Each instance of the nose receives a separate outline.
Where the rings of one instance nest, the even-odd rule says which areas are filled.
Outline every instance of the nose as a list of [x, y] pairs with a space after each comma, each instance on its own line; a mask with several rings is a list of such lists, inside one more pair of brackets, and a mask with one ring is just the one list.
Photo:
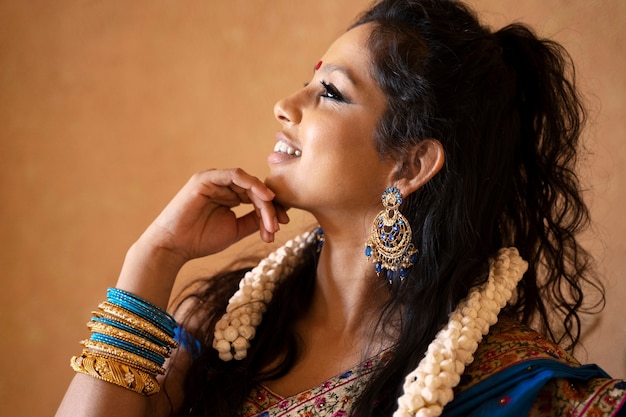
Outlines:
[[274, 106], [274, 114], [276, 119], [281, 123], [287, 125], [292, 125], [300, 123], [302, 115], [302, 105], [303, 105], [301, 97], [302, 93], [299, 91], [278, 101]]

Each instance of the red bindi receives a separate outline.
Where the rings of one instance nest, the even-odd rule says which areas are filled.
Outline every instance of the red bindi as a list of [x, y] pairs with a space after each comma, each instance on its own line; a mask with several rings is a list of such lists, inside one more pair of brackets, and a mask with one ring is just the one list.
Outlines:
[[320, 66], [321, 68], [322, 62], [321, 60], [315, 65], [314, 70], [315, 71], [319, 70]]

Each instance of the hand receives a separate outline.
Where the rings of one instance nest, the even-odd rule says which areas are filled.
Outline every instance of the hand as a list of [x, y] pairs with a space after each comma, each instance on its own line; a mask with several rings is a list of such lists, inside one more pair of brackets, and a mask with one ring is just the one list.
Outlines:
[[[192, 259], [216, 253], [254, 232], [259, 231], [262, 239], [267, 242], [273, 242], [275, 233], [279, 230], [279, 223], [287, 223], [289, 219], [284, 208], [272, 202], [275, 195], [261, 180], [240, 169], [208, 170], [195, 174], [166, 207], [149, 227], [140, 240], [145, 244], [167, 250], [181, 257], [182, 262]], [[231, 209], [241, 204], [252, 204], [252, 210], [244, 216], [238, 217]]]

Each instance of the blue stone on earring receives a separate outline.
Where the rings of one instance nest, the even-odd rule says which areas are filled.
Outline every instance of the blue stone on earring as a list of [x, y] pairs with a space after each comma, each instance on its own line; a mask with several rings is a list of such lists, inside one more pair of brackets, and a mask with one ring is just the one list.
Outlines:
[[316, 251], [318, 253], [320, 253], [325, 241], [325, 239], [323, 231], [321, 227], [318, 227], [315, 233], [316, 233], [316, 238], [317, 242]]
[[366, 245], [365, 254], [369, 260], [375, 263], [375, 270], [378, 275], [385, 269], [388, 280], [392, 282], [395, 276], [399, 276], [402, 281], [408, 274], [408, 270], [417, 260], [417, 251], [412, 242], [412, 234], [410, 225], [406, 218], [399, 212], [399, 207], [403, 200], [399, 189], [395, 187], [388, 187], [381, 197], [384, 208], [377, 216], [371, 230], [371, 234]]

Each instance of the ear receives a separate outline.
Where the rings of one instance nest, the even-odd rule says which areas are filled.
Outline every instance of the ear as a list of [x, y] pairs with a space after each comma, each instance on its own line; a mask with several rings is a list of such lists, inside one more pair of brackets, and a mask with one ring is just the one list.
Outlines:
[[443, 147], [439, 141], [435, 139], [425, 139], [416, 144], [409, 154], [407, 159], [404, 160], [397, 173], [396, 185], [405, 197], [420, 188], [438, 173], [442, 167], [445, 159]]

